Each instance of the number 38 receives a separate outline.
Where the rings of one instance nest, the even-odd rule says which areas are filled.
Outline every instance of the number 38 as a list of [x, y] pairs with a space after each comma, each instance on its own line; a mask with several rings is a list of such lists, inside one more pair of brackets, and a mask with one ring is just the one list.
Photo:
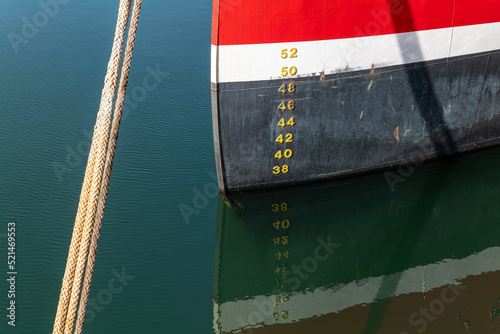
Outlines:
[[278, 166], [274, 166], [273, 169], [273, 174], [288, 173], [289, 171], [289, 166], [287, 165], [283, 165], [282, 167]]

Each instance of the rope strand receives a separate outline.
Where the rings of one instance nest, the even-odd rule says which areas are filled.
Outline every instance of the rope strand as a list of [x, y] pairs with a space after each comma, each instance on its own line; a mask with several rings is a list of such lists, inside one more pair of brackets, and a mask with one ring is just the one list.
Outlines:
[[80, 295], [80, 290], [87, 259], [92, 228], [96, 212], [99, 195], [109, 136], [114, 97], [115, 97], [124, 40], [130, 14], [131, 0], [120, 0], [119, 12], [111, 56], [108, 67], [95, 127], [81, 194], [66, 267], [62, 285], [61, 292], [54, 325], [53, 334], [70, 334], [73, 329], [77, 306]]
[[103, 215], [106, 201], [110, 178], [119, 130], [126, 91], [136, 35], [142, 0], [135, 0], [128, 34], [126, 47], [117, 99], [109, 142], [100, 194], [101, 197], [98, 206], [93, 229], [91, 242], [80, 301], [75, 329], [75, 334], [81, 334], [83, 327], [88, 299], [93, 273]]

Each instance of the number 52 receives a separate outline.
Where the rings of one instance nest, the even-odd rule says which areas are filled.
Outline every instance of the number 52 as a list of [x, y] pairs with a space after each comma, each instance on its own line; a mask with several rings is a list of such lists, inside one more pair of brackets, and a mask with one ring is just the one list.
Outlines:
[[281, 54], [281, 58], [285, 59], [289, 57], [292, 58], [297, 58], [297, 49], [295, 48], [291, 48], [290, 51], [290, 55], [288, 55], [288, 49], [282, 49]]

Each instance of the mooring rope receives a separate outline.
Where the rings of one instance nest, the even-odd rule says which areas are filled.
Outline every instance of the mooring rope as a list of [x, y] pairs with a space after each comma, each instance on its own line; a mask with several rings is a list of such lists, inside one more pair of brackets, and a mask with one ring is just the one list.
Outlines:
[[74, 334], [81, 334], [83, 327], [88, 299], [100, 234], [100, 230], [102, 226], [102, 221], [109, 184], [120, 124], [127, 86], [130, 68], [135, 41], [142, 0], [135, 0], [132, 12], [125, 53], [115, 109], [104, 170], [103, 180], [101, 185], [100, 198], [95, 219], [90, 247], [81, 296], [75, 330]]
[[119, 11], [112, 51], [108, 67], [95, 127], [83, 184], [66, 267], [63, 279], [62, 287], [54, 325], [53, 334], [72, 334], [78, 303], [80, 298], [83, 276], [88, 259], [89, 247], [98, 204], [102, 200], [101, 185], [103, 178], [103, 172], [107, 158], [108, 144], [110, 137], [110, 127], [114, 101], [122, 56], [125, 36], [129, 19], [132, 0], [120, 0]]

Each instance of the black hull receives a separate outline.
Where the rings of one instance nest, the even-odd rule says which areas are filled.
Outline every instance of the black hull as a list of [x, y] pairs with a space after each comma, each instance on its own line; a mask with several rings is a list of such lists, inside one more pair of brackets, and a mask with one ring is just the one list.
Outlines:
[[[389, 168], [408, 163], [426, 160], [497, 144], [500, 138], [500, 51], [476, 55], [393, 67], [385, 67], [370, 71], [346, 72], [328, 75], [317, 74], [309, 77], [279, 80], [227, 83], [220, 83], [212, 88], [215, 147], [220, 189], [222, 193], [296, 184]], [[291, 149], [294, 154], [289, 158], [275, 159], [276, 151]], [[281, 111], [278, 107], [281, 102], [295, 101], [295, 109]], [[279, 93], [280, 85], [295, 83], [295, 92]], [[276, 126], [282, 117], [286, 120], [295, 116], [295, 126]], [[275, 142], [279, 135], [293, 134], [291, 143]], [[273, 174], [273, 167], [288, 165], [288, 173]]]

